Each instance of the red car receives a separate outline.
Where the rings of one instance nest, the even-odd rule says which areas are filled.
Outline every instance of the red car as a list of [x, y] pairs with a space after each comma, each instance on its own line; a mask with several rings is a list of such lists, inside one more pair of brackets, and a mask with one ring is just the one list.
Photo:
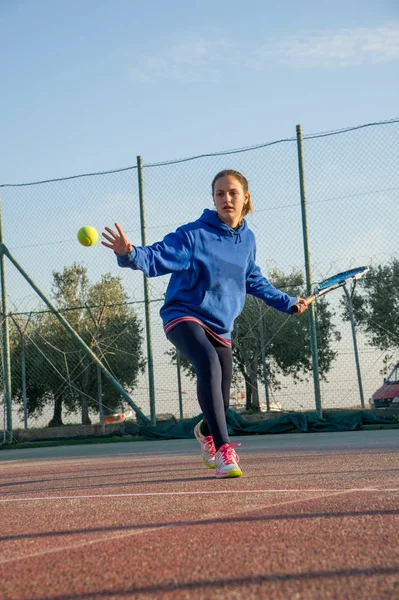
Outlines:
[[385, 377], [383, 385], [374, 392], [369, 401], [371, 408], [378, 408], [395, 407], [399, 409], [399, 364], [398, 362], [386, 379]]

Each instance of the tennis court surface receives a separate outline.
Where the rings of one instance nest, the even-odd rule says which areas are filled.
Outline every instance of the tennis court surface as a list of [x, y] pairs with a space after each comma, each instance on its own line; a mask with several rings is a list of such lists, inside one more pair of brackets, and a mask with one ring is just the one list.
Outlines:
[[196, 440], [103, 444], [0, 451], [0, 596], [1, 600], [182, 599], [287, 599], [399, 599], [399, 429], [354, 432], [291, 434], [232, 438], [242, 444], [238, 451], [244, 475], [241, 479], [215, 480], [211, 472], [202, 465]]

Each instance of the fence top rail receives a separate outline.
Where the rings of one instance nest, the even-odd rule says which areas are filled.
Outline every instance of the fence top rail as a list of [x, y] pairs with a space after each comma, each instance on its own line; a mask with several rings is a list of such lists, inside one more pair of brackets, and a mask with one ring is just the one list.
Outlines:
[[[241, 148], [202, 154], [183, 158], [159, 162], [144, 164], [142, 168], [151, 168], [182, 163], [210, 157], [229, 155], [247, 152], [283, 143], [297, 141], [295, 136], [290, 138], [284, 138], [270, 142], [262, 143]], [[138, 169], [137, 165], [104, 171], [80, 174], [58, 178], [30, 182], [9, 184], [11, 183], [0, 184], [0, 188], [17, 187], [24, 187], [64, 181], [88, 177], [108, 175]], [[393, 119], [368, 123], [324, 132], [305, 134], [302, 138], [306, 140], [334, 136], [357, 130], [374, 127], [399, 123], [399, 117]]]

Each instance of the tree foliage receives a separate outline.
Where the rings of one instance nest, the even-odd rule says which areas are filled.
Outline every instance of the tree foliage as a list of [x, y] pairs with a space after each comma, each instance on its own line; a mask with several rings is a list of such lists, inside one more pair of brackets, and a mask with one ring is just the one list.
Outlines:
[[[51, 312], [33, 316], [23, 336], [14, 330], [12, 338], [12, 384], [14, 400], [22, 403], [22, 381], [20, 371], [22, 343], [25, 349], [28, 415], [33, 416], [40, 415], [46, 407], [52, 405], [53, 415], [49, 425], [54, 426], [62, 424], [62, 408], [67, 414], [80, 410], [83, 424], [90, 424], [89, 410], [98, 412], [98, 370], [95, 362], [83, 350]], [[101, 280], [93, 284], [89, 282], [86, 268], [76, 263], [60, 272], [53, 272], [52, 295], [56, 306], [87, 345], [96, 353], [107, 368], [124, 387], [131, 390], [135, 387], [139, 373], [143, 370], [145, 364], [142, 352], [142, 328], [135, 312], [127, 303], [127, 294], [123, 288], [120, 278], [109, 274], [102, 275]], [[121, 401], [120, 395], [106, 378], [101, 377], [102, 397], [104, 412], [112, 413]]]
[[[383, 373], [392, 366], [397, 363], [399, 354], [399, 260], [394, 259], [387, 264], [371, 267], [369, 273], [363, 278], [358, 281], [356, 291], [352, 299], [353, 311], [356, 325], [365, 333], [369, 343], [385, 353]], [[343, 319], [349, 320], [349, 312], [348, 303], [342, 299]]]

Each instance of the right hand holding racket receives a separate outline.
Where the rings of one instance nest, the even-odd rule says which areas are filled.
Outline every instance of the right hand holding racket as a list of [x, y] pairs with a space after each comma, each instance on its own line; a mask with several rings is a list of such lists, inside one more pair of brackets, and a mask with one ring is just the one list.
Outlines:
[[293, 304], [292, 310], [293, 314], [300, 314], [304, 312], [308, 309], [309, 299], [309, 298], [304, 299], [304, 298], [299, 297], [298, 299], [298, 303], [294, 305]]
[[101, 241], [101, 244], [106, 247], [113, 249], [116, 254], [121, 256], [129, 254], [133, 248], [118, 223], [115, 223], [115, 225], [117, 232], [114, 231], [108, 227], [105, 227], [105, 230], [109, 235], [103, 232], [102, 237], [106, 239], [109, 243], [104, 242], [106, 241]]

